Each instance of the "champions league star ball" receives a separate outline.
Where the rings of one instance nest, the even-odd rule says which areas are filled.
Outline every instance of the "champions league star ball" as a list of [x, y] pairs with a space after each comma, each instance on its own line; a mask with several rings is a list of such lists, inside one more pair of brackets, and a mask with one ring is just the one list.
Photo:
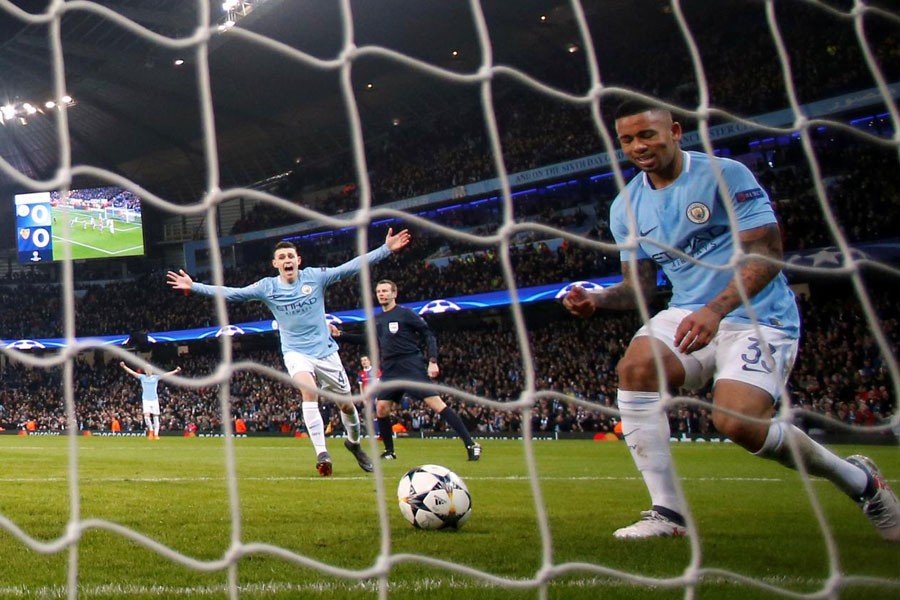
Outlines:
[[425, 314], [441, 314], [447, 312], [454, 312], [462, 310], [458, 305], [448, 300], [442, 299], [437, 299], [429, 302], [418, 311], [420, 315]]
[[459, 476], [445, 467], [430, 464], [413, 468], [402, 477], [398, 486], [398, 499], [401, 513], [415, 528], [433, 530], [445, 528], [459, 528], [466, 522], [471, 514], [471, 497], [466, 485]]

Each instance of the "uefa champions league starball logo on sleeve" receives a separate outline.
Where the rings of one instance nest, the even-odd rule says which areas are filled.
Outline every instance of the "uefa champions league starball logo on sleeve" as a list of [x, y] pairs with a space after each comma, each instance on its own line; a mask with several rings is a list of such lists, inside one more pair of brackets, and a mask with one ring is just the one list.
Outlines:
[[451, 312], [460, 311], [461, 309], [458, 305], [448, 300], [442, 299], [436, 299], [438, 300], [433, 300], [425, 304], [418, 312], [419, 315], [426, 314], [441, 314], [447, 312]]
[[569, 284], [560, 289], [555, 295], [555, 299], [560, 300], [564, 298], [573, 288], [577, 286], [587, 290], [591, 290], [602, 289], [603, 286], [589, 281], [577, 281]]

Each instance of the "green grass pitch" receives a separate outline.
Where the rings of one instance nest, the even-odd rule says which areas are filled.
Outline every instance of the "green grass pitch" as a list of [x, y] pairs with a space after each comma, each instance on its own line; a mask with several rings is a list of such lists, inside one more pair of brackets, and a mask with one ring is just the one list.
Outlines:
[[[613, 530], [634, 520], [649, 501], [623, 443], [566, 440], [534, 442], [534, 456], [547, 517], [548, 542], [542, 540], [522, 440], [483, 440], [483, 460], [469, 464], [458, 440], [398, 439], [398, 461], [383, 463], [383, 485], [379, 494], [375, 476], [360, 471], [339, 440], [329, 440], [336, 474], [324, 479], [316, 474], [310, 441], [291, 438], [234, 438], [237, 508], [230, 507], [225, 439], [166, 437], [157, 442], [138, 438], [0, 436], [0, 566], [0, 597], [65, 598], [69, 565], [77, 565], [79, 598], [228, 598], [229, 571], [223, 564], [230, 551], [242, 550], [232, 574], [241, 598], [379, 598], [379, 579], [358, 576], [390, 561], [388, 598], [541, 598], [541, 590], [523, 584], [548, 575], [547, 598], [686, 598], [685, 586], [671, 580], [695, 573], [702, 575], [693, 597], [713, 599], [814, 597], [837, 570], [846, 578], [838, 597], [867, 599], [900, 598], [900, 545], [883, 542], [855, 505], [827, 482], [815, 479], [809, 484], [821, 506], [837, 551], [832, 558], [799, 475], [774, 463], [754, 458], [730, 444], [675, 444], [674, 454], [700, 537], [622, 543], [610, 537]], [[441, 464], [456, 471], [466, 481], [473, 497], [473, 515], [459, 531], [419, 531], [404, 522], [396, 503], [396, 484], [408, 468], [427, 463]], [[896, 488], [900, 474], [900, 453], [896, 447], [844, 447], [834, 448], [841, 456], [860, 451], [874, 458]], [[74, 550], [60, 543], [75, 520], [86, 524]], [[69, 479], [69, 446], [77, 448], [77, 487]], [[107, 521], [147, 538], [134, 540], [93, 520]], [[388, 521], [386, 531], [380, 526], [379, 503], [383, 501]], [[455, 570], [432, 564], [434, 559], [456, 562]], [[485, 578], [501, 578], [509, 587], [494, 587]], [[756, 585], [734, 579], [724, 571], [757, 581]], [[74, 514], [70, 497], [75, 488], [79, 492]], [[195, 561], [200, 570], [181, 564], [177, 559]], [[788, 597], [761, 586], [789, 591]]]
[[[115, 220], [115, 233], [111, 233], [107, 230], [92, 229], [89, 224], [90, 215], [85, 211], [71, 211], [52, 208], [54, 259], [61, 259], [64, 255], [64, 245], [68, 243], [71, 248], [71, 256], [73, 260], [92, 258], [107, 258], [138, 255], [144, 254], [142, 227], [139, 223], [127, 223]], [[70, 225], [73, 216], [77, 217], [78, 222]]]

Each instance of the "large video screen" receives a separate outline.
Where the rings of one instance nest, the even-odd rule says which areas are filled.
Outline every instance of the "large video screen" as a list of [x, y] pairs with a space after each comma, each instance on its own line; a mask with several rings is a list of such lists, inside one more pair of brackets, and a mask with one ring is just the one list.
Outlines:
[[119, 187], [109, 186], [70, 190], [66, 193], [52, 192], [22, 193], [15, 196], [17, 244], [19, 262], [25, 264], [62, 260], [66, 255], [66, 246], [70, 248], [70, 256], [73, 260], [144, 255], [143, 226], [140, 200], [134, 193]]

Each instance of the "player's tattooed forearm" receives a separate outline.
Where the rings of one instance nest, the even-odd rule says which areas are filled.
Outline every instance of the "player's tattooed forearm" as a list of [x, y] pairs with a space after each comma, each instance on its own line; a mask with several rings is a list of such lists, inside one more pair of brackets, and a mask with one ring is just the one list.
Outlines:
[[650, 300], [657, 291], [657, 264], [650, 260], [640, 260], [637, 264], [636, 276], [632, 274], [631, 265], [624, 262], [622, 266], [623, 276], [623, 283], [606, 289], [602, 297], [602, 307], [615, 310], [633, 309], [638, 306], [637, 295], [642, 295], [646, 301]]

